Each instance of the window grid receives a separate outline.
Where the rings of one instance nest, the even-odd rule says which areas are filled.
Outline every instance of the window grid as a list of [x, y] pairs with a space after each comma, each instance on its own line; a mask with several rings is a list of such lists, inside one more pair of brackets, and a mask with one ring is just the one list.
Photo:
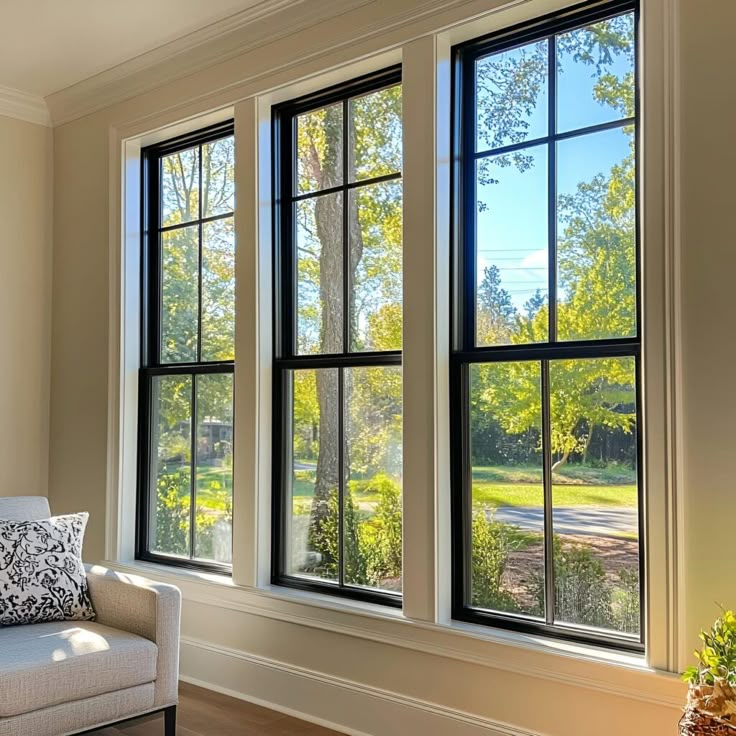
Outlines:
[[[349, 105], [351, 100], [401, 83], [401, 67], [394, 67], [276, 107], [273, 114], [274, 200], [277, 204], [274, 213], [274, 387], [272, 544], [271, 577], [274, 584], [397, 607], [401, 607], [401, 594], [345, 583], [344, 510], [347, 479], [345, 457], [345, 369], [364, 367], [401, 366], [401, 350], [365, 351], [354, 350], [352, 345], [350, 304], [349, 227], [350, 194], [372, 185], [401, 180], [401, 171], [349, 181]], [[287, 573], [287, 498], [291, 484], [290, 455], [294, 371], [310, 369], [337, 369], [338, 465], [338, 573], [336, 582]], [[299, 353], [297, 334], [297, 262], [295, 206], [299, 203], [332, 194], [342, 194], [342, 351], [334, 353]], [[298, 116], [334, 104], [340, 104], [342, 112], [342, 180], [340, 184], [299, 194], [297, 181], [296, 124]]]
[[[614, 0], [554, 15], [457, 46], [454, 50], [456, 68], [454, 98], [455, 198], [452, 343], [450, 377], [452, 484], [452, 610], [454, 619], [641, 652], [644, 647], [644, 543], [641, 398], [641, 310], [640, 275], [638, 122], [636, 115], [557, 132], [557, 35], [629, 12], [634, 14], [634, 54], [635, 114], [639, 111], [637, 63], [638, 11], [636, 0]], [[555, 592], [553, 544], [553, 490], [551, 453], [550, 363], [554, 360], [596, 358], [629, 357], [635, 359], [636, 435], [639, 543], [640, 637], [554, 622]], [[545, 609], [544, 620], [482, 609], [471, 605], [472, 513], [472, 469], [470, 433], [470, 370], [473, 365], [532, 360], [540, 367], [544, 514], [543, 524]], [[557, 142], [627, 127], [634, 127], [636, 199], [635, 205], [636, 311], [636, 334], [631, 337], [558, 341], [557, 329], [557, 243]], [[486, 346], [477, 344], [476, 321], [476, 285], [477, 251], [475, 215], [476, 199], [475, 163], [485, 158], [536, 147], [547, 147], [548, 340], [544, 342]], [[511, 144], [476, 150], [476, 119], [475, 64], [478, 59], [538, 41], [547, 41], [547, 135]]]
[[[228, 121], [145, 148], [142, 152], [142, 243], [141, 266], [142, 279], [141, 322], [141, 365], [139, 372], [138, 449], [138, 487], [136, 541], [136, 558], [168, 565], [231, 575], [232, 564], [195, 558], [197, 528], [196, 515], [199, 400], [198, 377], [234, 374], [234, 360], [202, 360], [203, 293], [203, 257], [204, 225], [233, 218], [233, 210], [203, 217], [203, 150], [205, 145], [234, 136], [234, 121]], [[167, 376], [189, 377], [191, 381], [189, 438], [190, 466], [188, 540], [188, 555], [162, 553], [151, 549], [152, 540], [151, 525], [156, 520], [152, 465], [155, 449], [153, 442], [156, 433], [154, 426], [155, 379]], [[197, 227], [197, 322], [196, 359], [192, 361], [171, 362], [162, 360], [163, 283], [162, 236], [190, 227]], [[196, 218], [166, 226], [162, 224], [163, 198], [161, 170], [166, 156], [193, 149], [197, 151], [198, 200]]]

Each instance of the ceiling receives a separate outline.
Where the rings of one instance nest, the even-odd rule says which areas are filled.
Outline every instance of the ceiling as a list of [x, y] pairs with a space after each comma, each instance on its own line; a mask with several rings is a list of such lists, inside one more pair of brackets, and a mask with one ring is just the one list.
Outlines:
[[278, 0], [0, 0], [0, 86], [44, 97], [184, 36], [243, 11], [262, 9], [281, 4]]

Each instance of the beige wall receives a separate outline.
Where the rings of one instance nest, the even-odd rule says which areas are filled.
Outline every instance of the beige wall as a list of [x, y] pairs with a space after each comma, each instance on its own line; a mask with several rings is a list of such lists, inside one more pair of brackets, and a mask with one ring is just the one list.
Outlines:
[[736, 113], [736, 88], [733, 83], [733, 72], [736, 67], [736, 47], [729, 31], [736, 25], [736, 3], [710, 0], [697, 3], [683, 2], [681, 86], [681, 227], [683, 290], [682, 295], [682, 358], [685, 494], [687, 627], [691, 635], [713, 617], [716, 602], [731, 607], [736, 606], [736, 565], [732, 564], [736, 500], [735, 449], [736, 445], [736, 385], [734, 379], [736, 362], [734, 278], [736, 271], [736, 235], [733, 228], [736, 203], [736, 148], [729, 142]]
[[[680, 42], [675, 54], [681, 73], [677, 90], [681, 188], [679, 204], [682, 287], [682, 454], [686, 552], [683, 648], [692, 649], [698, 629], [715, 616], [715, 601], [736, 606], [736, 566], [733, 559], [733, 532], [736, 513], [735, 451], [736, 439], [736, 392], [733, 375], [736, 364], [736, 341], [730, 337], [736, 318], [735, 288], [736, 254], [733, 221], [736, 199], [736, 149], [729, 143], [736, 114], [736, 94], [732, 79], [736, 63], [736, 46], [730, 37], [736, 24], [736, 4], [730, 0], [680, 0]], [[270, 46], [84, 118], [54, 130], [54, 239], [50, 499], [55, 511], [89, 510], [91, 514], [86, 551], [90, 560], [104, 557], [108, 418], [108, 294], [109, 194], [108, 147], [110, 127], [158, 113], [243, 79], [243, 70], [266, 71]], [[673, 733], [679, 710], [671, 703], [636, 696], [621, 686], [602, 693], [567, 678], [563, 685], [543, 673], [523, 675], [328, 631], [315, 632], [308, 624], [283, 623], [240, 605], [226, 609], [203, 601], [184, 601], [183, 634], [190, 642], [210, 642], [210, 657], [226, 649], [264, 660], [273, 659], [489, 718], [506, 721], [555, 736]], [[237, 681], [239, 671], [210, 663], [194, 644], [186, 646], [182, 664], [186, 675], [247, 694], [252, 684]], [[357, 16], [330, 25], [331, 33], [346, 33], [366, 22]], [[225, 92], [213, 98], [213, 105], [235, 101]], [[189, 107], [168, 113], [172, 121], [189, 113]]]
[[88, 510], [90, 518], [84, 545], [89, 559], [101, 559], [104, 555], [106, 460], [107, 447], [108, 253], [107, 131], [104, 124], [91, 128], [88, 119], [54, 130], [54, 249], [53, 282], [56, 286], [53, 302], [52, 358], [49, 475], [49, 496], [53, 513]]
[[2, 356], [0, 375], [0, 415], [4, 424], [0, 436], [0, 496], [12, 495], [47, 494], [48, 466], [49, 376], [50, 339], [52, 183], [51, 130], [44, 126], [0, 116], [0, 265], [0, 352]]

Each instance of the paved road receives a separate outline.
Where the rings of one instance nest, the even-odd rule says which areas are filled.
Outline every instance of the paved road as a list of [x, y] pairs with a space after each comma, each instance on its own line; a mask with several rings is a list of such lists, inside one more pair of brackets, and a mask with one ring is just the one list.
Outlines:
[[[616, 508], [581, 506], [555, 508], [553, 512], [554, 528], [555, 533], [598, 536], [626, 533], [636, 533], [638, 526], [637, 511], [633, 508]], [[498, 521], [515, 525], [525, 530], [542, 532], [544, 522], [544, 513], [542, 507], [512, 507], [508, 506], [495, 508], [494, 518]]]

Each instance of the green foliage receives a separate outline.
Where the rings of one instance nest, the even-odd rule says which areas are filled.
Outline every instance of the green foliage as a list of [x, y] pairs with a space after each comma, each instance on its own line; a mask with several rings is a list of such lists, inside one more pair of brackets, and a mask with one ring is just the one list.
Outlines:
[[370, 519], [362, 522], [361, 527], [363, 534], [360, 545], [366, 564], [367, 579], [374, 581], [381, 581], [387, 579], [400, 578], [402, 567], [402, 509], [401, 490], [398, 484], [385, 475], [378, 475], [368, 481], [351, 482], [351, 496], [355, 497], [364, 494], [376, 495], [378, 499], [375, 513]]
[[[563, 545], [559, 538], [555, 537], [553, 544], [554, 552], [555, 613], [558, 620], [602, 628], [610, 626], [611, 595], [602, 564], [593, 554], [591, 549], [584, 545]], [[541, 610], [544, 610], [544, 583], [540, 580], [538, 584], [538, 602]]]
[[507, 291], [502, 288], [500, 272], [498, 266], [492, 265], [484, 268], [482, 280], [478, 286], [477, 295], [478, 304], [477, 319], [477, 331], [480, 344], [496, 345], [511, 342], [511, 335], [515, 325], [516, 310]]
[[[368, 481], [350, 481], [346, 490], [343, 510], [345, 569], [345, 579], [349, 584], [376, 587], [394, 587], [401, 576], [402, 540], [401, 492], [398, 483], [384, 475], [378, 475]], [[337, 579], [339, 554], [338, 519], [339, 502], [337, 492], [333, 490], [328, 499], [328, 511], [316, 533], [311, 534], [309, 542], [310, 550], [316, 553], [316, 563], [312, 571], [320, 577]], [[360, 509], [355, 499], [363, 495], [377, 498], [375, 513], [367, 517]]]
[[156, 548], [170, 554], [181, 555], [189, 555], [190, 504], [189, 491], [189, 476], [178, 470], [168, 473], [159, 475], [157, 487], [156, 506]]
[[713, 686], [718, 680], [732, 686], [736, 685], [736, 614], [731, 610], [722, 610], [722, 614], [715, 621], [709, 632], [702, 630], [699, 636], [703, 643], [700, 650], [695, 652], [698, 664], [687, 669], [683, 674], [683, 680], [691, 684]]
[[[156, 528], [155, 549], [166, 554], [190, 556], [190, 479], [189, 470], [179, 468], [172, 471], [167, 471], [159, 475], [157, 486], [156, 505]], [[231, 493], [225, 490], [215, 489], [210, 492], [207, 505], [199, 504], [195, 511], [196, 535], [195, 533], [196, 556], [205, 559], [214, 559], [214, 526], [222, 518], [231, 519], [232, 515]]]
[[[608, 578], [601, 562], [588, 545], [575, 543], [566, 545], [556, 534], [553, 543], [554, 564], [555, 618], [559, 621], [635, 634], [640, 630], [640, 604], [638, 571], [634, 568], [623, 568], [613, 580]], [[536, 575], [537, 612], [542, 615], [545, 609], [545, 587], [543, 575]]]
[[472, 604], [483, 608], [507, 612], [516, 612], [519, 608], [513, 596], [503, 588], [503, 576], [511, 553], [520, 546], [520, 542], [510, 525], [495, 521], [486, 509], [482, 508], [473, 512], [472, 527]]
[[611, 596], [611, 614], [614, 628], [619, 631], [635, 634], [639, 633], [641, 625], [639, 578], [638, 571], [630, 568], [623, 568], [619, 574], [618, 579], [619, 585], [613, 589]]

